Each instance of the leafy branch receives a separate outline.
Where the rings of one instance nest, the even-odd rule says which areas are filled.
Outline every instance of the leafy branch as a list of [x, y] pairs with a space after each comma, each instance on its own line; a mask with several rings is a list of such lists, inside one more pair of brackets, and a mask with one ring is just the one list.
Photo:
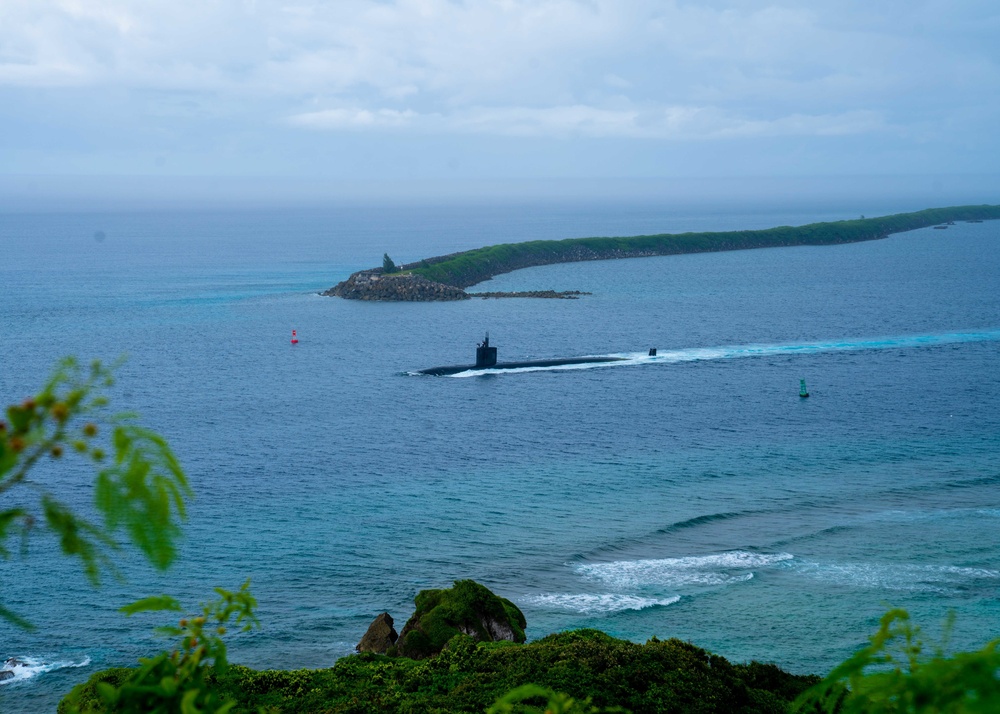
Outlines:
[[[500, 698], [488, 710], [486, 714], [609, 714], [618, 712], [627, 714], [627, 710], [620, 707], [600, 708], [592, 706], [590, 697], [581, 700], [545, 687], [532, 684], [526, 684], [513, 689]], [[539, 703], [532, 705], [532, 701]]]
[[912, 624], [908, 613], [901, 609], [892, 609], [882, 616], [879, 629], [870, 639], [870, 643], [831, 671], [827, 677], [800, 696], [793, 706], [794, 711], [813, 714], [926, 714], [945, 712], [960, 714], [984, 714], [997, 711], [1000, 704], [1000, 640], [993, 640], [979, 650], [948, 656], [945, 652], [953, 617], [946, 622], [942, 643], [928, 656], [918, 627]]
[[[156, 628], [160, 634], [177, 639], [177, 647], [150, 658], [141, 658], [139, 667], [119, 687], [105, 681], [95, 685], [102, 705], [100, 709], [125, 714], [169, 713], [196, 714], [225, 714], [236, 704], [217, 693], [213, 680], [215, 676], [223, 675], [229, 666], [223, 637], [231, 620], [245, 632], [260, 625], [254, 613], [257, 603], [250, 592], [248, 579], [236, 592], [215, 588], [218, 599], [202, 604], [199, 616], [181, 618], [176, 625]], [[142, 612], [167, 611], [182, 612], [181, 605], [172, 597], [164, 595], [145, 598], [120, 609], [128, 616]], [[94, 711], [97, 702], [87, 701], [86, 686], [78, 685], [65, 700], [66, 712]]]
[[[105, 391], [114, 385], [113, 372], [120, 362], [108, 367], [95, 360], [86, 368], [71, 357], [62, 359], [39, 393], [6, 409], [6, 421], [0, 421], [0, 557], [11, 558], [7, 538], [20, 533], [22, 554], [26, 552], [29, 536], [40, 522], [56, 537], [64, 554], [79, 558], [89, 580], [97, 586], [102, 570], [115, 572], [109, 553], [122, 547], [115, 537], [121, 529], [155, 567], [165, 570], [175, 559], [181, 521], [186, 517], [185, 500], [192, 496], [184, 471], [163, 437], [134, 423], [133, 414], [108, 414]], [[44, 459], [60, 460], [71, 453], [91, 463], [96, 469], [95, 506], [103, 522], [94, 523], [76, 514], [43, 485], [28, 477]], [[0, 617], [20, 627], [32, 628], [26, 620], [0, 605]], [[24, 502], [24, 495], [35, 493], [35, 501]], [[21, 502], [11, 503], [15, 495], [21, 495]]]

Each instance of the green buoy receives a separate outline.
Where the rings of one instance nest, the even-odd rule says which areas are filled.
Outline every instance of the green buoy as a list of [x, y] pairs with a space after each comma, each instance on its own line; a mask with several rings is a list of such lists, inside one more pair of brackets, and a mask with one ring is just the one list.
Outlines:
[[799, 394], [800, 398], [807, 398], [810, 396], [806, 386], [806, 383], [804, 379], [800, 379], [800, 390]]

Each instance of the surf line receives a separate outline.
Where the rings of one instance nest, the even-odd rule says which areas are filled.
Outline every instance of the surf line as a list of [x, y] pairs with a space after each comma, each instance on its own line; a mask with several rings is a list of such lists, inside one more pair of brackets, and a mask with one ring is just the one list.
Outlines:
[[675, 362], [780, 355], [809, 354], [840, 351], [856, 351], [911, 348], [966, 343], [1000, 341], [1000, 329], [987, 331], [939, 333], [885, 337], [821, 341], [797, 344], [757, 344], [703, 348], [695, 348], [661, 351], [656, 357], [648, 357], [644, 360], [638, 355], [632, 361]]
[[643, 352], [611, 354], [560, 360], [560, 364], [530, 364], [502, 369], [467, 367], [441, 375], [462, 378], [491, 374], [585, 369], [655, 363], [662, 364], [783, 355], [813, 354], [829, 352], [914, 348], [955, 344], [1000, 341], [1000, 329], [992, 330], [830, 340], [793, 344], [754, 344], [660, 350], [654, 355]]

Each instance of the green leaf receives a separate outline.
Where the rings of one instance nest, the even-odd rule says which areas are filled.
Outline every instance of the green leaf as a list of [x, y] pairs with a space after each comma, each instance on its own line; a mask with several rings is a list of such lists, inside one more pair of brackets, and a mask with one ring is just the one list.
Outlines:
[[187, 692], [186, 692], [181, 702], [180, 708], [181, 714], [201, 714], [201, 710], [196, 706], [195, 701], [200, 693], [200, 689], [193, 689]]
[[89, 532], [92, 536], [96, 529], [77, 517], [67, 508], [46, 494], [42, 499], [43, 510], [46, 522], [49, 527], [59, 538], [60, 546], [64, 554], [81, 557], [85, 571], [88, 577], [95, 585], [99, 583], [99, 572], [98, 567], [99, 555], [94, 543], [86, 537]]
[[124, 527], [133, 543], [142, 550], [155, 566], [164, 570], [176, 558], [176, 542], [181, 533], [180, 522], [186, 517], [185, 497], [190, 497], [191, 491], [182, 468], [164, 439], [150, 430], [130, 424], [116, 426], [113, 435], [115, 454], [114, 463], [99, 474], [95, 490], [95, 505], [103, 513], [108, 531]]
[[99, 694], [105, 702], [112, 706], [116, 704], [118, 700], [119, 693], [117, 688], [110, 684], [105, 682], [99, 682], [95, 685]]
[[15, 613], [0, 605], [0, 619], [5, 620], [18, 627], [24, 630], [32, 632], [36, 630], [35, 626]]
[[147, 597], [121, 607], [118, 610], [128, 616], [141, 612], [158, 611], [182, 611], [181, 605], [176, 599], [165, 595]]
[[4, 546], [3, 543], [8, 534], [8, 531], [17, 519], [25, 517], [27, 513], [23, 508], [14, 508], [6, 511], [0, 512], [0, 557], [9, 558], [9, 553]]
[[165, 637], [179, 637], [186, 631], [176, 626], [160, 626], [155, 628], [154, 627], [154, 632]]

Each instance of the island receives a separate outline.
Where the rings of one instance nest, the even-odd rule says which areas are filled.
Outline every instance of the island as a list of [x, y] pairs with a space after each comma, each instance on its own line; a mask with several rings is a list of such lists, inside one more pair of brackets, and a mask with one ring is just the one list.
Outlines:
[[937, 208], [878, 217], [741, 231], [671, 233], [626, 237], [600, 237], [506, 243], [430, 258], [400, 266], [390, 273], [379, 267], [360, 271], [321, 294], [357, 300], [380, 301], [453, 301], [473, 298], [530, 297], [571, 299], [582, 293], [541, 290], [512, 293], [468, 293], [465, 289], [498, 275], [525, 268], [560, 263], [805, 245], [830, 245], [881, 239], [893, 234], [960, 221], [975, 223], [1000, 217], [1000, 206], [986, 204]]

